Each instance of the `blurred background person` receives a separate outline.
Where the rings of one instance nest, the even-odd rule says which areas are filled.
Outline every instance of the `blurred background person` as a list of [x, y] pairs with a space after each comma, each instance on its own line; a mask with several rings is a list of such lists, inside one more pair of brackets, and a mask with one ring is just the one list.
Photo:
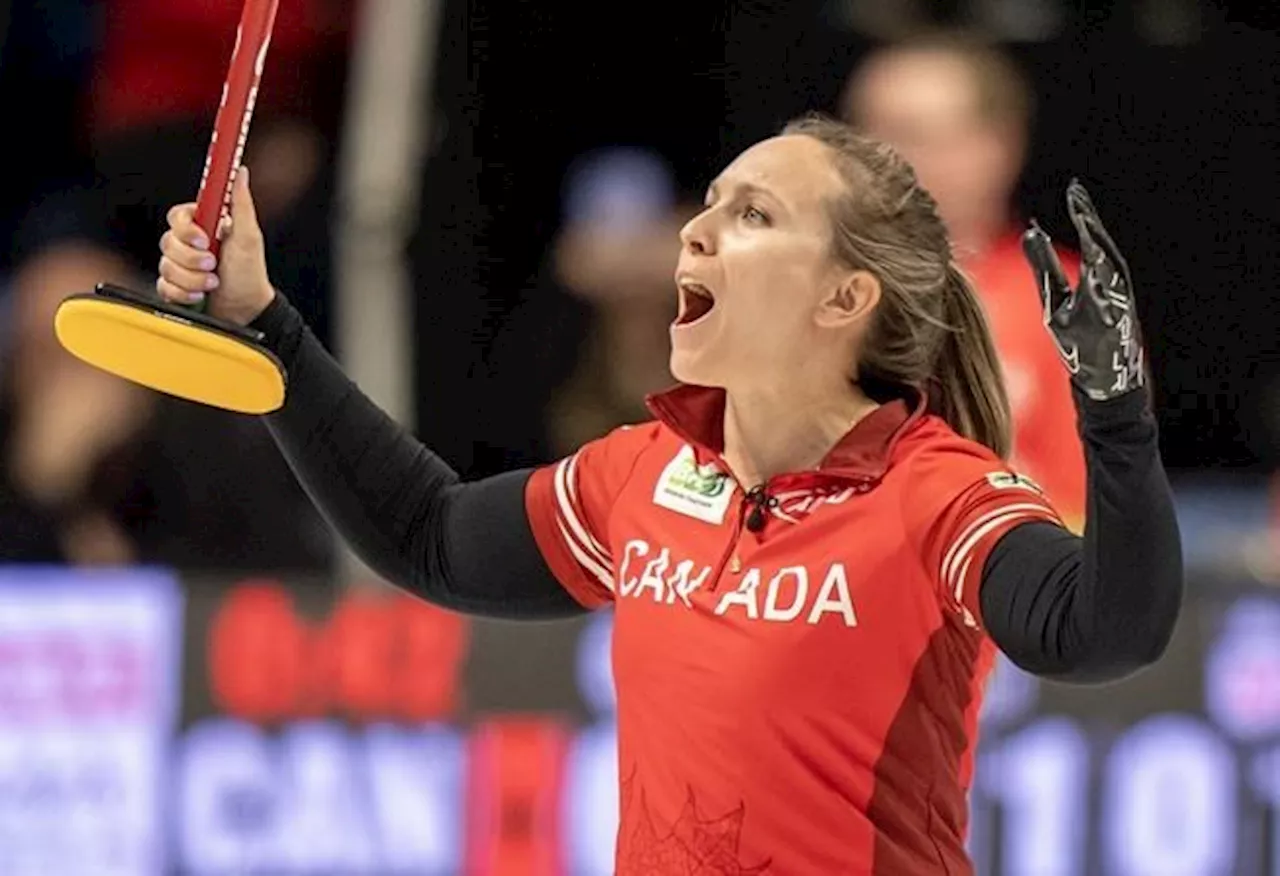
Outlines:
[[[149, 391], [90, 368], [62, 351], [52, 332], [53, 311], [59, 297], [53, 291], [69, 278], [51, 265], [26, 279], [40, 284], [24, 286], [8, 303], [7, 336], [0, 369], [0, 560], [95, 565], [123, 565], [139, 560], [138, 549], [129, 530], [141, 498], [136, 494], [139, 451], [136, 442], [153, 408]], [[103, 279], [128, 279], [128, 275], [115, 264]]]
[[[146, 292], [153, 284], [158, 255], [154, 241], [167, 202], [192, 199], [198, 186], [243, 4], [238, 2], [173, 3], [168, 0], [111, 0], [100, 5], [59, 6], [61, 29], [86, 32], [91, 60], [70, 99], [80, 123], [73, 135], [77, 148], [37, 186], [10, 243], [3, 408], [3, 505], [29, 536], [6, 539], [11, 553], [86, 564], [160, 562], [187, 568], [326, 568], [332, 557], [331, 539], [256, 419], [216, 417], [201, 407], [150, 392], [84, 365], [62, 350], [52, 332], [53, 314], [62, 298], [106, 280]], [[286, 273], [286, 283], [328, 339], [329, 227], [334, 145], [341, 117], [352, 5], [331, 0], [300, 0], [280, 4], [244, 160], [264, 194], [262, 223]]]
[[558, 221], [536, 271], [503, 321], [485, 358], [489, 392], [504, 398], [500, 413], [483, 430], [493, 443], [504, 448], [507, 463], [518, 465], [555, 459], [618, 426], [648, 419], [645, 396], [674, 382], [669, 370], [670, 325], [677, 311], [674, 273], [680, 247], [679, 228], [700, 209], [660, 152], [653, 148], [605, 146], [585, 150], [567, 161], [560, 188]]
[[[980, 773], [971, 795], [973, 848], [983, 876], [1059, 873], [1263, 873], [1275, 846], [1260, 830], [1280, 801], [1280, 536], [1280, 493], [1278, 477], [1280, 202], [1276, 197], [1280, 37], [1271, 7], [1234, 0], [1093, 4], [1027, 0], [790, 0], [786, 3], [670, 3], [640, 8], [612, 38], [581, 39], [583, 20], [609, 26], [615, 14], [594, 4], [459, 3], [382, 5], [441, 13], [435, 30], [428, 142], [404, 185], [424, 189], [411, 242], [416, 430], [469, 478], [551, 460], [586, 435], [634, 417], [645, 385], [666, 379], [642, 364], [601, 375], [589, 365], [615, 328], [641, 348], [659, 329], [630, 330], [670, 299], [665, 254], [629, 260], [647, 238], [666, 246], [656, 186], [615, 202], [610, 234], [593, 229], [571, 193], [611, 190], [586, 170], [621, 143], [653, 150], [695, 202], [716, 168], [799, 111], [844, 107], [850, 70], [866, 56], [901, 58], [892, 42], [922, 28], [982, 23], [1032, 78], [1038, 112], [1010, 223], [1037, 215], [1057, 240], [1075, 241], [1060, 194], [1071, 173], [1102, 187], [1130, 266], [1154, 285], [1142, 295], [1165, 460], [1179, 492], [1193, 603], [1162, 667], [1091, 694], [996, 667], [978, 753], [1001, 767]], [[1, 857], [49, 872], [85, 873], [94, 851], [154, 839], [169, 861], [137, 872], [351, 873], [359, 850], [375, 850], [383, 872], [507, 873], [555, 838], [564, 839], [566, 873], [611, 873], [616, 780], [606, 626], [474, 624], [462, 682], [466, 713], [433, 725], [404, 719], [424, 690], [455, 673], [436, 636], [388, 632], [310, 575], [277, 575], [290, 602], [250, 602], [249, 629], [219, 621], [259, 588], [231, 586], [280, 562], [323, 562], [325, 532], [287, 474], [247, 452], [253, 424], [67, 371], [32, 298], [4, 294], [16, 263], [60, 294], [117, 274], [148, 283], [160, 222], [146, 205], [194, 193], [241, 0], [0, 0], [0, 103], [12, 121], [0, 205], [0, 374], [9, 390], [0, 409], [0, 443], [26, 445], [28, 463], [0, 466], [0, 646], [6, 649], [0, 688], [67, 707], [61, 720], [6, 720], [0, 788], [51, 790], [10, 802]], [[272, 171], [284, 172], [268, 241], [293, 301], [330, 340], [331, 133], [343, 90], [347, 24], [323, 17], [337, 5], [283, 0], [248, 149], [260, 202]], [[110, 563], [127, 556], [239, 567], [235, 575], [179, 573], [185, 603], [180, 651], [162, 626], [135, 623], [142, 601], [105, 599], [97, 571], [27, 569], [14, 559]], [[123, 756], [65, 693], [118, 678], [117, 650], [95, 646], [116, 633], [162, 659], [151, 667], [182, 682], [149, 686], [166, 705], [133, 715], [151, 757]], [[556, 767], [544, 747], [492, 743], [485, 716], [570, 736], [561, 781], [530, 783]], [[650, 305], [623, 306], [602, 293], [645, 285], [617, 280], [627, 262], [652, 276]], [[223, 683], [234, 676], [286, 710], [271, 717], [238, 709]], [[1189, 42], [1153, 41], [1148, 21], [1189, 22]], [[121, 797], [87, 774], [180, 793]], [[996, 25], [1040, 10], [1051, 13], [1046, 33]], [[402, 61], [361, 27], [372, 62], [396, 69]], [[341, 719], [342, 732], [314, 734], [323, 716]], [[26, 439], [7, 427], [19, 398]], [[301, 784], [331, 776], [331, 795]], [[333, 315], [343, 322], [365, 318], [358, 306]], [[61, 647], [15, 650], [44, 636]], [[574, 685], [574, 668], [603, 676]], [[149, 577], [126, 566], [109, 578]], [[367, 281], [353, 295], [383, 293]]]
[[[1043, 322], [1039, 295], [1021, 252], [1020, 238], [1026, 222], [1015, 210], [1014, 193], [1024, 168], [1033, 113], [1033, 93], [1023, 74], [1006, 54], [979, 39], [960, 34], [939, 33], [890, 44], [869, 52], [849, 77], [839, 110], [846, 121], [897, 148], [914, 167], [923, 186], [934, 196], [954, 242], [956, 256], [976, 283], [996, 340], [1014, 415], [1013, 465], [1044, 487], [1073, 530], [1083, 529], [1085, 472], [1069, 381]], [[1073, 283], [1077, 278], [1078, 256], [1060, 247], [1060, 255]]]
[[668, 367], [670, 347], [669, 329], [678, 309], [673, 277], [680, 248], [679, 229], [698, 209], [686, 199], [680, 200], [669, 168], [657, 155], [641, 150], [607, 150], [586, 155], [568, 175], [565, 202], [565, 223], [551, 250], [556, 281], [589, 311], [572, 370], [552, 396], [546, 413], [552, 453], [567, 453], [621, 425], [643, 421], [650, 416], [645, 406], [646, 396], [674, 382]]

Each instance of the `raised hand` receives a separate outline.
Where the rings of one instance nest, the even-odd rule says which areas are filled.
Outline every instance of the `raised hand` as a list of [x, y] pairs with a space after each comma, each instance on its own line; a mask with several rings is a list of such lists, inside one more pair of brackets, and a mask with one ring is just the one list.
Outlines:
[[1079, 234], [1082, 259], [1079, 287], [1072, 289], [1047, 233], [1035, 223], [1023, 236], [1023, 249], [1035, 275], [1042, 296], [1045, 324], [1053, 337], [1073, 382], [1091, 399], [1105, 401], [1141, 388], [1145, 382], [1144, 356], [1142, 334], [1136, 312], [1131, 275], [1127, 263], [1104, 226], [1085, 187], [1073, 179], [1067, 190], [1068, 213]]
[[263, 238], [249, 186], [247, 168], [238, 171], [233, 187], [229, 226], [220, 240], [218, 257], [213, 256], [206, 232], [194, 223], [195, 203], [178, 204], [169, 210], [167, 218], [169, 227], [160, 240], [161, 257], [157, 290], [164, 299], [177, 304], [197, 304], [208, 299], [206, 313], [239, 325], [246, 325], [259, 315], [274, 298], [275, 292], [268, 275]]

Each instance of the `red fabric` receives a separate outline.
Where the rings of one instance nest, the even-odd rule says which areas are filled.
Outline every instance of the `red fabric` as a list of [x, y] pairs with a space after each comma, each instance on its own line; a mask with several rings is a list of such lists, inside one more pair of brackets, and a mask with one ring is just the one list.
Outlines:
[[[1014, 441], [1011, 465], [1040, 484], [1071, 529], [1082, 533], [1085, 508], [1086, 478], [1083, 449], [1078, 435], [1077, 416], [1068, 375], [1043, 321], [1041, 300], [1034, 277], [1021, 251], [1021, 230], [1011, 230], [985, 253], [965, 260], [963, 266], [975, 281], [989, 321], [1003, 368], [1013, 410]], [[1059, 246], [1058, 253], [1072, 285], [1079, 281], [1079, 256]]]
[[[113, 0], [105, 5], [103, 42], [93, 84], [92, 111], [94, 128], [100, 133], [193, 115], [210, 118], [216, 112], [243, 6], [241, 0]], [[279, 4], [258, 102], [263, 110], [303, 107], [308, 100], [308, 74], [317, 58], [341, 45], [347, 36], [353, 4], [329, 0], [288, 0]]]
[[746, 873], [971, 874], [964, 845], [978, 706], [995, 648], [981, 628], [976, 579], [998, 537], [1022, 521], [1059, 519], [1043, 495], [984, 448], [959, 437], [942, 420], [901, 403], [887, 404], [860, 422], [814, 471], [778, 476], [766, 488], [778, 501], [758, 533], [745, 529], [746, 497], [719, 457], [723, 393], [684, 386], [652, 400], [657, 421], [611, 433], [531, 478], [526, 499], [534, 535], [550, 567], [569, 592], [590, 608], [611, 605], [615, 614], [613, 666], [618, 694], [619, 770], [623, 783], [616, 873]]

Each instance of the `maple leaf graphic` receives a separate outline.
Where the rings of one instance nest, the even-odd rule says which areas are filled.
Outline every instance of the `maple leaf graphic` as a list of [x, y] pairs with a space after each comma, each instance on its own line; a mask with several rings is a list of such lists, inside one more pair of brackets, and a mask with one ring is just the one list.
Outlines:
[[622, 783], [623, 824], [617, 876], [756, 876], [767, 873], [770, 861], [751, 867], [743, 865], [738, 858], [742, 827], [745, 816], [745, 803], [717, 818], [708, 818], [699, 812], [692, 787], [676, 821], [664, 832], [655, 824], [643, 791], [634, 799], [634, 774]]

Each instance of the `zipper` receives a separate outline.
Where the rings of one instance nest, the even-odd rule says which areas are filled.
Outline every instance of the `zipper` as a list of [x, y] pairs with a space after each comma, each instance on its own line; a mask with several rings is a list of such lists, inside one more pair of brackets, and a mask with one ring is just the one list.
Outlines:
[[744, 493], [742, 500], [737, 505], [736, 521], [725, 549], [713, 570], [711, 592], [717, 592], [726, 567], [740, 543], [744, 529], [758, 534], [767, 522], [766, 511], [777, 505], [779, 501], [767, 492], [767, 484], [759, 484]]
[[724, 571], [739, 543], [744, 526], [746, 499], [744, 495], [744, 501], [737, 504], [736, 521], [727, 544], [713, 570], [711, 585], [711, 593], [719, 590]]
[[[726, 568], [738, 547], [745, 529], [759, 536], [767, 525], [769, 512], [780, 504], [776, 494], [780, 489], [793, 484], [809, 483], [814, 472], [782, 474], [745, 491], [741, 501], [737, 503], [736, 519], [727, 544], [713, 569], [710, 592], [718, 592]], [[735, 491], [742, 488], [721, 454], [712, 452], [711, 458], [732, 484]], [[871, 481], [870, 477], [857, 478], [855, 489], [859, 492], [865, 492]], [[698, 446], [685, 438], [691, 447]]]

